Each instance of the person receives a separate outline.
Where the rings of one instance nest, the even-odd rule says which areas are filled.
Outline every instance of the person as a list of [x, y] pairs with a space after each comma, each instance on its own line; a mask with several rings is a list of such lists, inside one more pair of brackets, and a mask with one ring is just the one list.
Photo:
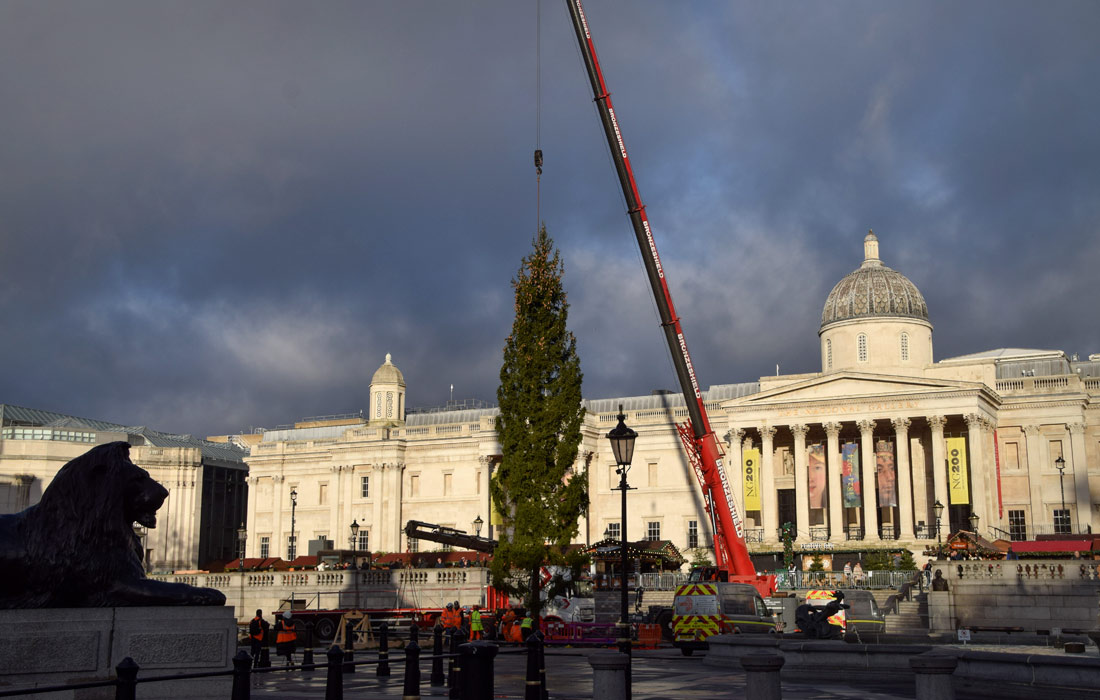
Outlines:
[[461, 629], [464, 625], [463, 610], [458, 600], [454, 600], [453, 605], [454, 613], [456, 622], [455, 627]]
[[458, 626], [454, 612], [454, 608], [452, 603], [448, 602], [445, 607], [440, 616], [440, 621], [446, 634], [448, 632], [452, 633], [456, 631]]
[[479, 605], [474, 605], [470, 615], [470, 641], [476, 641], [482, 638], [483, 627], [481, 619], [480, 609]]
[[843, 568], [843, 572], [846, 583], [846, 585], [850, 587], [852, 584], [852, 566], [850, 562], [846, 562]]
[[266, 631], [268, 624], [263, 618], [262, 609], [257, 609], [255, 616], [249, 623], [249, 630], [250, 650], [253, 662], [253, 668], [257, 668], [261, 652], [265, 641]]
[[857, 561], [853, 567], [852, 571], [854, 582], [857, 587], [863, 585], [864, 581], [864, 572], [860, 562]]
[[808, 460], [808, 472], [809, 508], [814, 509], [820, 509], [825, 507], [826, 484], [827, 482], [824, 449], [822, 445], [814, 445], [810, 448]]
[[293, 656], [297, 642], [296, 625], [289, 610], [284, 612], [281, 617], [277, 617], [275, 629], [276, 635], [276, 646], [277, 654], [286, 658], [286, 666], [289, 667], [293, 665]]
[[435, 565], [435, 568], [444, 568], [444, 566], [443, 562], [441, 558], [437, 558], [437, 561]]
[[509, 607], [501, 617], [501, 638], [505, 641], [512, 641], [512, 631], [516, 618], [516, 614], [514, 610]]
[[1018, 555], [1014, 551], [1011, 546], [1009, 546], [1005, 556], [1006, 560], [1018, 560]]
[[524, 611], [524, 616], [520, 625], [520, 629], [521, 641], [526, 642], [527, 638], [533, 631], [533, 620], [528, 612]]
[[932, 567], [931, 560], [927, 560], [922, 570], [922, 575], [923, 585], [928, 588], [931, 584], [932, 571]]

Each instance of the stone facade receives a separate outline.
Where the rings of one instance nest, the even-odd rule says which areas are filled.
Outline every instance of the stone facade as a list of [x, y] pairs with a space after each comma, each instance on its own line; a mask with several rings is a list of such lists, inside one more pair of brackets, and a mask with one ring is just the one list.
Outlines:
[[[928, 309], [914, 284], [879, 261], [877, 236], [867, 234], [862, 266], [840, 282], [829, 296], [819, 332], [822, 372], [762, 378], [757, 382], [713, 386], [704, 394], [713, 429], [726, 445], [728, 474], [740, 512], [745, 515], [750, 551], [777, 551], [781, 523], [794, 522], [799, 542], [855, 548], [884, 547], [920, 551], [938, 536], [934, 503], [946, 505], [938, 531], [943, 535], [968, 526], [970, 515], [977, 515], [980, 532], [991, 539], [1095, 529], [1100, 501], [1100, 354], [1081, 362], [1058, 351], [996, 350], [934, 362]], [[405, 380], [389, 356], [372, 379], [367, 417], [304, 422], [288, 429], [265, 431], [249, 455], [248, 556], [286, 556], [292, 521], [300, 542], [325, 537], [344, 547], [352, 520], [361, 526], [359, 546], [376, 551], [402, 551], [422, 545], [406, 541], [401, 528], [410, 518], [470, 530], [476, 517], [491, 525], [488, 482], [501, 454], [494, 427], [496, 408], [405, 414]], [[684, 456], [674, 424], [688, 420], [682, 397], [674, 393], [588, 401], [577, 473], [588, 475], [592, 506], [577, 541], [589, 544], [619, 531], [620, 505], [613, 460], [605, 434], [615, 426], [619, 403], [624, 405], [627, 424], [640, 433], [630, 473], [629, 538], [671, 539], [681, 550], [712, 545], [712, 534], [698, 484]], [[745, 511], [744, 457], [749, 449], [761, 450], [758, 486], [762, 503]], [[951, 487], [948, 446], [961, 437], [966, 468], [958, 473], [967, 494]], [[844, 453], [860, 485], [845, 496]], [[886, 503], [876, 487], [876, 463], [884, 460]], [[1055, 469], [1058, 456], [1065, 460], [1064, 474]], [[820, 481], [811, 486], [811, 466]]]

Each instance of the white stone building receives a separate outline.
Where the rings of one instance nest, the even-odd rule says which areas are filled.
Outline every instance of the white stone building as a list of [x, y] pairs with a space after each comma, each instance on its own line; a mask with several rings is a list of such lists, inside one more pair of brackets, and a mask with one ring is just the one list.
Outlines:
[[[737, 500], [747, 520], [750, 552], [776, 552], [781, 523], [794, 522], [800, 543], [819, 541], [854, 549], [907, 547], [917, 552], [937, 536], [934, 503], [944, 504], [942, 533], [966, 527], [973, 513], [984, 536], [1022, 539], [1045, 533], [1092, 531], [1100, 515], [1100, 355], [1082, 361], [1058, 351], [999, 349], [934, 362], [931, 321], [922, 295], [908, 278], [881, 263], [876, 236], [867, 234], [862, 265], [838, 283], [826, 300], [819, 334], [822, 368], [818, 373], [760, 378], [757, 382], [712, 386], [704, 395], [713, 428], [728, 448], [727, 465]], [[265, 431], [249, 455], [248, 556], [286, 556], [293, 521], [299, 543], [323, 538], [345, 547], [353, 519], [360, 526], [358, 548], [390, 552], [418, 547], [404, 538], [403, 525], [411, 518], [469, 530], [476, 517], [489, 522], [489, 477], [500, 459], [493, 407], [406, 414], [404, 378], [389, 356], [370, 381], [368, 415], [301, 422], [287, 429]], [[588, 475], [592, 505], [578, 540], [591, 543], [620, 531], [620, 503], [612, 455], [604, 435], [614, 426], [619, 403], [639, 436], [630, 475], [628, 538], [671, 539], [681, 550], [710, 545], [710, 528], [699, 489], [684, 456], [674, 425], [688, 419], [681, 395], [658, 393], [648, 396], [588, 400], [578, 470]], [[760, 458], [753, 482], [745, 483], [744, 460]], [[746, 488], [760, 492], [760, 504], [745, 501]]]

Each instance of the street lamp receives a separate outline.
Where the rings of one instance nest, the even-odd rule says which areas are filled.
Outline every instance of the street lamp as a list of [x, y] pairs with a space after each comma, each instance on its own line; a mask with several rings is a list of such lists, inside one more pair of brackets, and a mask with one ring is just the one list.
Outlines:
[[349, 548], [354, 552], [358, 551], [358, 535], [360, 530], [360, 526], [354, 518], [352, 524], [350, 525]]
[[480, 533], [482, 529], [484, 522], [479, 513], [475, 519], [472, 524], [474, 528], [475, 532], [475, 536], [480, 537]]
[[975, 512], [971, 512], [968, 518], [969, 523], [971, 527], [971, 532], [978, 534], [979, 516]]
[[[1066, 463], [1063, 456], [1060, 455], [1055, 461], [1055, 465], [1059, 472], [1061, 496], [1061, 501], [1062, 505], [1061, 510], [1061, 516], [1068, 525], [1068, 514], [1066, 511], [1064, 492], [1064, 473]], [[1055, 524], [1055, 531], [1059, 532], [1057, 521]]]
[[[621, 610], [620, 633], [618, 644], [620, 651], [629, 656], [631, 652], [631, 646], [627, 582], [628, 562], [627, 539], [627, 493], [628, 489], [627, 476], [631, 462], [637, 433], [625, 425], [625, 418], [622, 405], [619, 404], [618, 425], [607, 434], [618, 467], [617, 472], [620, 476], [619, 489], [621, 493], [621, 501], [622, 519], [620, 533], [621, 539], [620, 544], [622, 565], [621, 580]], [[628, 669], [628, 699], [630, 696], [630, 674]]]
[[355, 586], [355, 608], [358, 609], [359, 605], [359, 581], [358, 564], [356, 555], [358, 548], [358, 535], [360, 530], [360, 526], [354, 518], [350, 528], [351, 533], [349, 540], [353, 554], [353, 560], [354, 566], [353, 571], [353, 575]]
[[937, 548], [937, 558], [942, 557], [942, 551], [941, 522], [941, 517], [945, 506], [937, 499], [933, 506], [934, 513], [936, 520]]
[[296, 504], [298, 495], [296, 489], [291, 489], [290, 496], [292, 507], [292, 517], [290, 539], [290, 543], [288, 549], [288, 556], [290, 561], [293, 561], [296, 557]]
[[245, 555], [245, 545], [247, 537], [247, 531], [243, 521], [237, 530], [239, 557], [239, 570], [243, 572], [243, 563]]

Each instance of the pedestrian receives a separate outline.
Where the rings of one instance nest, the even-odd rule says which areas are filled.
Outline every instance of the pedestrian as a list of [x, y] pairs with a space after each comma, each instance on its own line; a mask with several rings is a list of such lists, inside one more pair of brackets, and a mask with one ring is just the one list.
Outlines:
[[460, 606], [459, 601], [455, 600], [453, 603], [454, 614], [455, 616], [455, 624], [456, 628], [460, 629], [464, 626], [463, 613], [462, 607]]
[[508, 642], [512, 641], [512, 631], [516, 618], [516, 614], [514, 610], [510, 608], [505, 611], [505, 612], [501, 618], [501, 637], [504, 641]]
[[437, 561], [435, 565], [435, 568], [444, 568], [444, 566], [443, 562], [441, 558], [437, 558]]
[[852, 584], [852, 566], [850, 562], [846, 562], [843, 568], [844, 577], [845, 579], [846, 585], [850, 587]]
[[476, 641], [482, 638], [483, 627], [481, 617], [480, 609], [479, 605], [474, 605], [471, 613], [470, 614], [470, 641]]
[[252, 668], [256, 668], [259, 661], [259, 657], [265, 641], [265, 631], [268, 624], [263, 618], [261, 609], [257, 609], [255, 616], [249, 623], [249, 630], [250, 650], [253, 662]]
[[533, 630], [533, 620], [528, 612], [525, 611], [520, 626], [521, 641], [525, 642]]
[[275, 629], [276, 635], [276, 650], [278, 655], [285, 657], [287, 668], [293, 666], [293, 656], [297, 641], [296, 626], [290, 611], [284, 611], [281, 617], [277, 617]]
[[452, 603], [448, 602], [441, 614], [440, 620], [445, 632], [454, 633], [458, 627], [456, 620]]
[[855, 584], [858, 587], [862, 586], [864, 582], [865, 577], [863, 569], [860, 562], [857, 561], [854, 566], [852, 570], [852, 574], [854, 578]]
[[924, 587], [930, 587], [932, 578], [932, 567], [931, 560], [927, 560], [922, 570], [922, 578]]

